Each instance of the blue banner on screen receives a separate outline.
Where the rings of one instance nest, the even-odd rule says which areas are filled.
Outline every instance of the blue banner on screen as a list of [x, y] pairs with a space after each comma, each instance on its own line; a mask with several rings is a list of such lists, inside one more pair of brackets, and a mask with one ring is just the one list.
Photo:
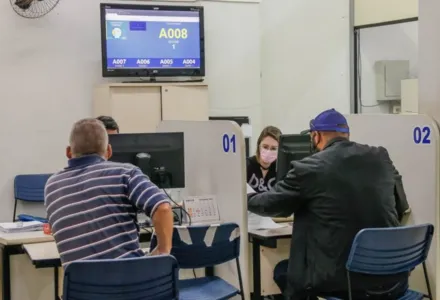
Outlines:
[[123, 68], [132, 69], [190, 68], [195, 69], [201, 66], [200, 52], [200, 18], [198, 12], [188, 11], [163, 11], [107, 9], [106, 16], [107, 69]]
[[110, 68], [164, 68], [198, 68], [200, 65], [200, 59], [192, 58], [177, 59], [173, 58], [152, 58], [154, 59], [147, 58], [143, 59], [137, 58], [107, 58], [107, 66]]

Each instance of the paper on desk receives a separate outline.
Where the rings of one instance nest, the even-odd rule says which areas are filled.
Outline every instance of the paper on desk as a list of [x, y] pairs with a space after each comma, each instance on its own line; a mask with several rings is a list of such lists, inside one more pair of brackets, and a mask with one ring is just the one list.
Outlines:
[[43, 223], [42, 223], [38, 221], [32, 221], [28, 222], [16, 222], [0, 223], [0, 232], [11, 233], [25, 232], [34, 231], [38, 231], [43, 229]]
[[250, 212], [248, 212], [248, 231], [251, 230], [257, 230], [276, 229], [288, 226], [275, 223], [270, 217], [263, 217]]
[[254, 189], [248, 184], [247, 185], [247, 194], [249, 194], [256, 193]]

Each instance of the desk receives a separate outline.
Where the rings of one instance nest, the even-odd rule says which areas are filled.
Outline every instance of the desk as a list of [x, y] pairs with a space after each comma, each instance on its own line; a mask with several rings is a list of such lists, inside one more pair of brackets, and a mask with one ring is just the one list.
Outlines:
[[60, 257], [55, 242], [44, 242], [42, 243], [28, 244], [24, 244], [23, 247], [24, 251], [27, 253], [35, 268], [59, 267], [61, 266]]
[[[47, 235], [40, 231], [32, 231], [34, 232], [12, 233], [0, 233], [0, 245], [3, 249], [2, 254], [2, 260], [3, 268], [2, 272], [3, 278], [2, 290], [3, 300], [11, 300], [11, 282], [10, 259], [10, 255], [22, 254], [27, 253], [35, 268], [54, 268], [54, 274], [55, 278], [54, 282], [55, 286], [54, 293], [57, 298], [58, 296], [58, 267], [61, 266], [58, 252], [52, 235]], [[151, 240], [152, 230], [149, 228], [140, 230], [140, 242], [145, 242]]]
[[39, 243], [27, 244], [23, 244], [23, 250], [27, 253], [33, 264], [36, 268], [41, 268], [54, 267], [54, 299], [56, 300], [60, 299], [59, 296], [59, 268], [61, 265], [61, 263], [58, 251], [55, 242], [41, 242]]
[[42, 242], [53, 241], [54, 240], [52, 236], [44, 234], [43, 231], [32, 231], [32, 232], [10, 233], [0, 233], [0, 245], [6, 246], [10, 246], [19, 245], [26, 243], [37, 243]]
[[[23, 245], [23, 248], [28, 255], [32, 262], [36, 268], [46, 268], [50, 267], [61, 266], [60, 256], [55, 242], [43, 242], [45, 243], [27, 244]], [[145, 253], [149, 252], [149, 248], [144, 248], [142, 249]]]
[[39, 243], [44, 242], [53, 241], [53, 236], [44, 234], [42, 231], [32, 231], [34, 232], [12, 233], [0, 233], [0, 245], [3, 247], [2, 256], [3, 272], [2, 270], [3, 279], [2, 292], [3, 300], [11, 300], [11, 291], [10, 268], [10, 255], [23, 254], [24, 252], [21, 246], [23, 244]]
[[260, 251], [260, 247], [262, 246], [270, 248], [277, 248], [277, 240], [282, 239], [289, 239], [292, 237], [292, 233], [293, 227], [291, 225], [277, 229], [263, 230], [253, 230], [249, 231], [249, 240], [252, 244], [252, 252], [253, 274], [253, 289], [252, 300], [262, 300], [261, 289], [261, 278]]

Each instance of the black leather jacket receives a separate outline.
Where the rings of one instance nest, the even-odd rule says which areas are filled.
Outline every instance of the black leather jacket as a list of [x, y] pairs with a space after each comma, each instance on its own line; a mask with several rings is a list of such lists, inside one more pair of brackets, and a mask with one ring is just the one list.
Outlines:
[[[408, 206], [403, 189], [401, 178], [394, 166], [385, 148], [358, 144], [343, 138], [335, 138], [323, 150], [300, 161], [292, 161], [292, 168], [283, 180], [279, 181], [270, 192], [248, 195], [248, 208], [251, 212], [265, 216], [283, 216], [295, 215], [288, 272], [288, 279], [286, 295], [289, 299], [299, 299], [305, 296], [347, 291], [347, 281], [345, 265], [355, 235], [362, 229], [366, 228], [399, 226], [399, 220]], [[406, 279], [407, 273], [400, 276], [385, 276], [378, 282], [376, 278], [352, 278], [352, 288], [359, 291], [385, 289]], [[398, 204], [395, 196], [399, 196]]]

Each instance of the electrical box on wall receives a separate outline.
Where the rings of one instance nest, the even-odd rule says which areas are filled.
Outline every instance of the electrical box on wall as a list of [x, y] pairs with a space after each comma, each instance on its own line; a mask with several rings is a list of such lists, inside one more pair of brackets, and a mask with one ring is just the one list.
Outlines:
[[401, 81], [409, 78], [409, 60], [386, 60], [384, 61], [376, 61], [375, 66], [376, 90], [376, 97], [377, 101], [401, 100]]
[[401, 102], [402, 112], [407, 113], [418, 113], [418, 79], [406, 79], [408, 80], [403, 80], [401, 83]]

